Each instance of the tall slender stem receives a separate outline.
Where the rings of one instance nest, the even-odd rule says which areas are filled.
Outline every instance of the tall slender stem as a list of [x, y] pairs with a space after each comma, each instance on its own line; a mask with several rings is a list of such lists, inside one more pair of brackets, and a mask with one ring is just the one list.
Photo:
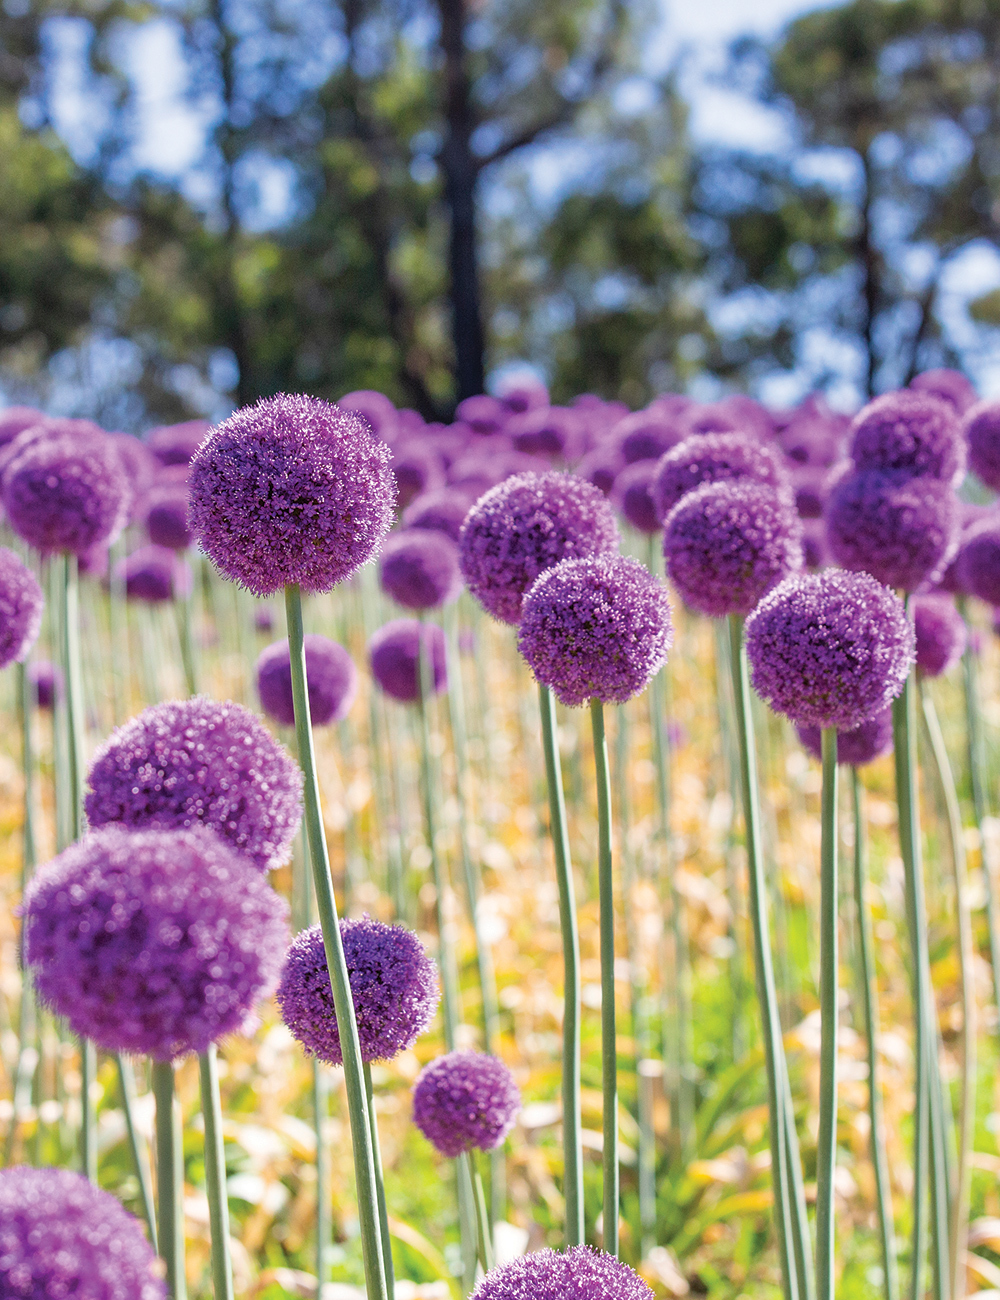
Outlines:
[[476, 1213], [476, 1221], [479, 1262], [485, 1274], [493, 1267], [493, 1252], [489, 1217], [487, 1211], [481, 1176], [477, 1169], [472, 1151], [468, 1150], [463, 1153], [461, 1159], [466, 1163], [469, 1180], [473, 1188]]
[[342, 1047], [357, 1187], [359, 1215], [368, 1300], [389, 1300], [382, 1253], [370, 1127], [356, 1017], [341, 936], [321, 809], [309, 707], [300, 590], [296, 583], [285, 587], [285, 596], [298, 753], [304, 776], [305, 817], [317, 905], [331, 981], [331, 988]]
[[206, 1191], [209, 1205], [213, 1291], [215, 1300], [233, 1300], [233, 1280], [230, 1250], [229, 1215], [221, 1104], [216, 1047], [213, 1043], [199, 1057], [201, 1102], [204, 1125], [204, 1144]]
[[187, 1294], [185, 1267], [183, 1200], [183, 1184], [184, 1178], [181, 1115], [175, 1094], [173, 1061], [152, 1061], [152, 1085], [156, 1106], [155, 1117], [157, 1178], [157, 1212], [159, 1252], [166, 1265], [167, 1285], [172, 1300], [186, 1300]]
[[129, 1058], [121, 1054], [115, 1054], [130, 1150], [138, 1179], [143, 1210], [153, 1249], [157, 1249], [156, 1217], [148, 1150], [145, 1138], [140, 1131], [135, 1118], [136, 1086], [133, 1067]]
[[837, 734], [835, 728], [824, 728], [822, 734], [821, 879], [820, 958], [820, 1000], [821, 1022], [819, 1124], [817, 1155], [816, 1271], [818, 1300], [833, 1300], [835, 1257], [834, 1181], [836, 1165], [838, 995], [838, 935]]
[[316, 1140], [315, 1170], [316, 1176], [316, 1230], [315, 1253], [316, 1271], [320, 1292], [329, 1278], [329, 1264], [330, 1244], [332, 1236], [329, 1179], [329, 1163], [326, 1142], [326, 1124], [329, 1114], [329, 1077], [322, 1063], [314, 1058], [312, 1062], [312, 1089], [313, 1111]]
[[388, 1223], [388, 1217], [376, 1113], [370, 1064], [365, 1061], [364, 1070], [366, 1092], [371, 1128], [371, 1135], [375, 1164], [376, 1186], [379, 1210], [383, 1259], [385, 1266], [388, 1295], [391, 1300], [395, 1293], [394, 1269], [391, 1250], [391, 1241]]

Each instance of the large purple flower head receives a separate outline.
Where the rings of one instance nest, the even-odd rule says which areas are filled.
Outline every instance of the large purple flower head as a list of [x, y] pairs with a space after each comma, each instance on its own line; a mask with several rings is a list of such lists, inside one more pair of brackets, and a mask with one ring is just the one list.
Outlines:
[[709, 483], [685, 495], [666, 518], [663, 547], [669, 577], [690, 608], [709, 615], [748, 614], [768, 589], [803, 566], [802, 525], [788, 498], [769, 486], [746, 479]]
[[963, 423], [968, 449], [969, 468], [977, 475], [984, 484], [995, 491], [1000, 492], [1000, 401], [988, 401], [977, 404], [967, 411]]
[[58, 666], [47, 660], [40, 660], [28, 665], [28, 679], [35, 691], [35, 703], [39, 709], [51, 711], [62, 698], [64, 691], [64, 680], [62, 672]]
[[953, 600], [943, 593], [915, 596], [912, 605], [916, 643], [916, 664], [922, 675], [933, 677], [944, 674], [959, 661], [966, 647], [968, 636], [968, 629]]
[[164, 546], [151, 544], [140, 548], [116, 565], [115, 574], [118, 581], [123, 583], [128, 598], [141, 600], [150, 603], [160, 603], [187, 596], [191, 592], [192, 578], [189, 566], [176, 552]]
[[380, 688], [391, 697], [405, 703], [415, 702], [421, 697], [420, 643], [428, 660], [425, 669], [434, 694], [441, 692], [447, 686], [447, 659], [444, 633], [438, 626], [413, 619], [397, 619], [386, 624], [373, 635], [369, 644], [369, 661], [373, 677]]
[[213, 1042], [240, 1029], [256, 1002], [275, 985], [287, 941], [287, 906], [249, 859], [207, 829], [128, 831], [114, 825], [91, 833], [40, 870], [24, 898], [26, 953], [40, 997], [78, 1033], [108, 1051], [146, 1054], [163, 1061], [206, 1048]]
[[459, 487], [446, 487], [439, 490], [423, 494], [412, 502], [403, 513], [402, 520], [405, 527], [411, 529], [423, 529], [443, 533], [457, 545], [460, 538], [461, 526], [476, 498], [469, 492]]
[[389, 466], [390, 452], [361, 417], [309, 396], [281, 394], [240, 410], [211, 432], [192, 462], [190, 524], [205, 551], [224, 574], [262, 598], [291, 583], [309, 591], [326, 591], [350, 576], [375, 553], [394, 516], [395, 491]]
[[507, 425], [506, 430], [516, 450], [531, 454], [563, 459], [573, 459], [582, 447], [584, 431], [584, 422], [579, 412], [571, 408], [557, 406], [531, 410], [523, 415], [512, 418]]
[[145, 498], [145, 520], [147, 532], [152, 543], [177, 550], [186, 549], [192, 543], [192, 533], [188, 522], [189, 494], [186, 484], [168, 482], [151, 486]]
[[0, 547], [0, 668], [6, 668], [10, 663], [23, 661], [36, 640], [40, 630], [44, 601], [43, 593], [33, 574], [16, 554], [7, 548]]
[[[348, 713], [356, 696], [358, 685], [357, 669], [347, 650], [335, 641], [319, 634], [305, 634], [304, 645], [311, 721], [315, 725], [325, 725], [342, 720]], [[257, 683], [260, 700], [265, 713], [280, 725], [293, 726], [295, 722], [289, 642], [284, 639], [267, 646], [257, 660]]]
[[337, 405], [341, 410], [352, 412], [364, 419], [372, 431], [383, 441], [393, 443], [400, 430], [399, 413], [390, 398], [375, 390], [355, 390], [339, 398]]
[[666, 453], [657, 464], [651, 492], [661, 523], [685, 494], [708, 483], [747, 479], [764, 484], [778, 490], [789, 491], [788, 475], [774, 451], [768, 446], [739, 433], [715, 433], [690, 436]]
[[481, 1280], [469, 1300], [652, 1300], [653, 1292], [641, 1277], [628, 1266], [610, 1254], [582, 1245], [571, 1247], [562, 1254], [548, 1248], [524, 1255], [491, 1270]]
[[911, 477], [906, 470], [854, 472], [845, 474], [833, 486], [827, 508], [827, 538], [834, 560], [847, 569], [868, 572], [888, 586], [914, 591], [926, 582], [932, 584], [940, 578], [957, 548], [960, 523], [959, 503], [949, 483], [928, 477]]
[[0, 1295], [5, 1300], [144, 1300], [166, 1300], [167, 1292], [155, 1255], [138, 1220], [131, 1216], [114, 1196], [94, 1186], [86, 1177], [66, 1169], [17, 1166], [0, 1170]]
[[962, 590], [995, 606], [1000, 605], [1000, 514], [992, 513], [970, 527], [963, 537], [957, 564], [959, 580]]
[[[837, 760], [839, 764], [850, 766], [862, 766], [874, 761], [891, 751], [893, 746], [892, 708], [885, 708], [871, 718], [850, 729], [839, 729], [837, 735]], [[818, 760], [822, 759], [821, 729], [817, 726], [796, 724], [796, 730], [803, 747]]]
[[498, 1147], [512, 1127], [521, 1108], [521, 1094], [508, 1067], [495, 1056], [473, 1051], [454, 1051], [433, 1061], [420, 1073], [413, 1090], [414, 1120], [421, 1132], [443, 1155], [454, 1157], [473, 1148], [485, 1151]]
[[763, 599], [746, 623], [746, 645], [754, 689], [771, 707], [797, 723], [851, 729], [876, 714], [900, 693], [915, 658], [914, 633], [901, 599], [866, 573], [825, 572], [788, 578]]
[[552, 689], [565, 705], [578, 706], [595, 697], [606, 703], [622, 703], [642, 691], [667, 658], [672, 641], [672, 624], [666, 588], [636, 559], [616, 555], [564, 561], [541, 575], [525, 598], [518, 640], [519, 649], [539, 682]]
[[610, 436], [619, 449], [626, 465], [645, 460], [658, 461], [662, 455], [683, 440], [688, 431], [681, 419], [655, 404], [645, 410], [627, 415], [614, 426]]
[[959, 415], [964, 414], [977, 400], [976, 390], [970, 381], [960, 372], [953, 369], [941, 368], [925, 371], [917, 375], [910, 383], [910, 388], [917, 391], [929, 393], [949, 403]]
[[514, 625], [520, 620], [523, 597], [538, 575], [565, 559], [615, 554], [618, 550], [619, 538], [612, 508], [598, 489], [574, 476], [557, 472], [518, 475], [484, 495], [469, 513], [462, 528], [460, 544], [460, 567], [469, 590], [493, 617]]
[[[439, 1000], [437, 970], [416, 935], [402, 926], [382, 923], [368, 918], [340, 920], [340, 928], [364, 1062], [389, 1060], [411, 1047], [432, 1022]], [[284, 1022], [310, 1055], [333, 1065], [342, 1065], [342, 1051], [321, 927], [317, 925], [300, 933], [289, 947], [276, 995]]]
[[615, 479], [611, 494], [611, 500], [624, 519], [641, 533], [654, 534], [660, 532], [661, 522], [653, 497], [653, 483], [658, 462], [650, 460], [642, 460], [626, 466]]
[[301, 816], [302, 775], [299, 766], [250, 711], [234, 702], [218, 702], [200, 696], [153, 705], [115, 730], [94, 759], [89, 774], [85, 810], [92, 828], [116, 822], [130, 828], [182, 828], [205, 824], [265, 871], [287, 862]]
[[965, 474], [966, 449], [955, 407], [930, 394], [909, 389], [886, 393], [870, 402], [855, 417], [851, 430], [850, 455], [858, 471], [879, 470], [897, 470], [942, 480], [956, 487]]
[[442, 459], [435, 449], [416, 437], [411, 437], [397, 445], [393, 454], [392, 471], [397, 490], [399, 505], [404, 508], [421, 493], [441, 488], [445, 483], [445, 473]]
[[163, 466], [185, 465], [191, 461], [211, 429], [211, 423], [205, 419], [194, 419], [189, 421], [155, 428], [146, 435], [146, 446]]
[[399, 604], [409, 609], [420, 610], [435, 608], [457, 599], [462, 589], [458, 547], [443, 533], [426, 529], [408, 529], [391, 536], [384, 545], [379, 564], [379, 575], [382, 589]]

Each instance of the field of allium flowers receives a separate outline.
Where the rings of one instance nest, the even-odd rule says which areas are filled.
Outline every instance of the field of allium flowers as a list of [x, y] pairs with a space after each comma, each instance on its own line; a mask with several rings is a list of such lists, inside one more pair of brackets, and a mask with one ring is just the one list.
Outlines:
[[637, 414], [590, 396], [557, 408], [535, 383], [461, 403], [453, 426], [430, 426], [374, 393], [349, 394], [337, 408], [307, 398], [273, 398], [211, 430], [201, 422], [154, 430], [143, 441], [17, 407], [0, 413], [5, 550], [0, 557], [0, 1298], [313, 1297], [413, 1300], [782, 1296], [786, 1299], [1000, 1295], [1000, 1168], [994, 890], [1000, 889], [1000, 650], [994, 624], [1000, 589], [1000, 403], [981, 403], [954, 372], [931, 372], [847, 421], [815, 398], [779, 414], [738, 396], [705, 406], [668, 394]]

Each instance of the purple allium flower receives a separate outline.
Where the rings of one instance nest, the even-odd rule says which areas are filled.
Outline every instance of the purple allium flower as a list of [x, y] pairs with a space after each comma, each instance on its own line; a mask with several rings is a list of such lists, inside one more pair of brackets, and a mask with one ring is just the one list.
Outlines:
[[502, 622], [518, 623], [524, 595], [540, 573], [565, 559], [609, 555], [618, 551], [619, 537], [612, 508], [597, 488], [573, 476], [557, 472], [519, 475], [485, 494], [471, 510], [462, 528], [460, 544], [461, 569], [468, 588], [490, 614]]
[[801, 466], [792, 474], [792, 484], [796, 511], [802, 519], [822, 519], [830, 489], [830, 472], [825, 467]]
[[58, 666], [46, 660], [40, 660], [28, 665], [28, 680], [34, 688], [36, 705], [39, 709], [52, 710], [57, 702], [62, 699], [64, 681], [62, 672]]
[[[535, 473], [544, 472], [549, 468], [543, 459], [496, 445], [473, 449], [456, 460], [448, 472], [448, 485], [466, 490], [476, 499], [492, 488], [515, 476], [530, 472]], [[501, 444], [507, 440], [498, 436], [497, 443]]]
[[183, 422], [155, 428], [146, 435], [146, 445], [162, 466], [186, 465], [191, 461], [211, 429], [211, 423], [205, 419], [195, 419]]
[[488, 1054], [467, 1050], [452, 1052], [433, 1061], [420, 1073], [413, 1090], [414, 1121], [421, 1132], [443, 1155], [455, 1157], [472, 1148], [487, 1151], [500, 1145], [512, 1127], [521, 1108], [521, 1095], [509, 1069], [499, 1058]]
[[916, 664], [922, 674], [931, 677], [942, 675], [958, 662], [966, 648], [968, 633], [966, 625], [954, 602], [949, 596], [941, 594], [915, 596], [912, 605], [916, 643]]
[[131, 434], [122, 432], [108, 434], [118, 455], [130, 487], [130, 522], [134, 522], [138, 512], [145, 507], [145, 494], [152, 485], [160, 468], [160, 464], [142, 440]]
[[356, 390], [342, 396], [336, 404], [341, 410], [355, 413], [364, 419], [373, 432], [383, 441], [392, 442], [399, 432], [399, 413], [391, 400], [380, 392], [373, 390]]
[[954, 407], [931, 394], [908, 389], [886, 393], [870, 402], [855, 417], [851, 429], [850, 455], [858, 471], [898, 470], [942, 480], [956, 487], [965, 474], [966, 450], [959, 420]]
[[691, 435], [668, 452], [657, 462], [652, 494], [661, 523], [685, 494], [708, 483], [748, 479], [786, 492], [790, 489], [788, 475], [772, 448], [738, 433]]
[[40, 871], [24, 897], [25, 951], [40, 997], [79, 1034], [106, 1050], [146, 1054], [162, 1061], [206, 1048], [213, 1042], [240, 1029], [256, 1002], [275, 986], [287, 940], [287, 906], [249, 859], [203, 826], [187, 830], [129, 830], [109, 825], [71, 846]]
[[663, 547], [668, 574], [684, 600], [692, 608], [709, 615], [748, 614], [764, 594], [785, 577], [803, 568], [802, 525], [788, 499], [766, 485], [745, 479], [710, 483], [685, 495], [666, 518]]
[[804, 568], [809, 569], [816, 569], [825, 567], [827, 560], [827, 546], [825, 525], [819, 520], [808, 519], [803, 521], [802, 543]]
[[985, 485], [1000, 493], [1000, 401], [989, 401], [977, 404], [967, 411], [963, 422], [963, 426], [967, 442], [969, 467]]
[[686, 427], [678, 418], [655, 406], [627, 415], [613, 427], [610, 436], [619, 449], [626, 464], [632, 464], [644, 460], [658, 461], [661, 457], [687, 435]]
[[153, 705], [115, 730], [95, 757], [89, 773], [85, 810], [92, 828], [116, 822], [130, 828], [180, 828], [204, 823], [265, 871], [287, 862], [301, 816], [302, 771], [283, 746], [274, 740], [257, 717], [241, 705], [198, 697]]
[[409, 609], [420, 610], [438, 607], [456, 599], [463, 589], [457, 544], [441, 532], [424, 529], [408, 529], [393, 535], [385, 543], [379, 562], [379, 576], [382, 589], [399, 604]]
[[524, 599], [518, 646], [539, 682], [551, 688], [564, 704], [576, 707], [595, 697], [607, 703], [623, 703], [643, 690], [665, 661], [672, 642], [672, 625], [666, 588], [636, 559], [614, 555], [564, 561], [540, 575]]
[[189, 566], [175, 551], [161, 545], [150, 544], [139, 548], [116, 566], [115, 573], [119, 582], [123, 581], [127, 597], [152, 603], [158, 603], [185, 597], [191, 592], [192, 576]]
[[845, 441], [845, 431], [841, 420], [814, 414], [796, 417], [782, 433], [780, 443], [785, 456], [795, 464], [827, 469], [842, 457]]
[[190, 524], [205, 551], [224, 574], [262, 598], [296, 582], [306, 591], [326, 591], [352, 574], [374, 554], [393, 520], [395, 500], [388, 450], [361, 417], [309, 396], [281, 394], [240, 410], [211, 432], [192, 462]]
[[425, 445], [419, 440], [411, 437], [395, 449], [392, 462], [392, 471], [397, 490], [399, 505], [404, 508], [421, 493], [441, 488], [445, 483], [445, 471], [440, 457], [433, 447]]
[[[342, 720], [348, 713], [356, 696], [358, 685], [357, 669], [347, 650], [335, 641], [319, 634], [305, 634], [304, 641], [308, 692], [311, 720], [314, 725], [324, 725]], [[287, 638], [266, 646], [257, 660], [257, 686], [262, 708], [278, 725], [293, 726], [295, 722], [289, 644]]]
[[957, 565], [962, 590], [994, 606], [1000, 605], [1000, 515], [992, 513], [970, 527], [963, 537]]
[[508, 413], [503, 403], [491, 395], [481, 394], [469, 397], [460, 402], [456, 408], [456, 418], [469, 426], [477, 435], [488, 435], [501, 431], [508, 417]]
[[571, 408], [556, 406], [533, 410], [523, 415], [512, 418], [506, 426], [506, 432], [510, 436], [515, 450], [531, 454], [571, 459], [579, 453], [583, 432], [583, 422], [579, 413]]
[[606, 496], [610, 494], [615, 480], [626, 464], [619, 446], [608, 439], [604, 439], [581, 459], [574, 470], [576, 476], [594, 485]]
[[254, 611], [254, 626], [256, 631], [263, 633], [269, 632], [273, 629], [274, 621], [273, 613], [270, 607], [266, 604], [259, 604]]
[[18, 1166], [0, 1170], [0, 1295], [6, 1300], [120, 1300], [166, 1300], [167, 1288], [159, 1273], [156, 1257], [139, 1222], [111, 1194], [96, 1187], [83, 1176], [66, 1169]]
[[547, 1248], [524, 1255], [493, 1269], [481, 1279], [469, 1300], [652, 1300], [653, 1292], [642, 1278], [627, 1265], [610, 1254], [582, 1245], [568, 1248], [563, 1254]]
[[186, 549], [192, 543], [192, 535], [188, 522], [189, 494], [186, 484], [169, 483], [153, 485], [146, 495], [145, 502], [146, 515], [145, 522], [150, 541], [157, 545], [178, 550]]
[[509, 382], [501, 384], [498, 397], [508, 412], [517, 415], [549, 406], [549, 393], [547, 387], [541, 380], [527, 376], [513, 377]]
[[875, 715], [900, 693], [915, 659], [915, 636], [901, 599], [866, 573], [825, 572], [788, 578], [763, 599], [746, 622], [746, 646], [754, 689], [776, 711], [799, 723], [850, 729]]
[[44, 604], [43, 594], [35, 577], [14, 551], [0, 546], [0, 669], [25, 659], [39, 634]]
[[[876, 760], [891, 751], [893, 746], [892, 708], [885, 708], [869, 719], [850, 729], [839, 729], [837, 735], [837, 762], [849, 766], [862, 766]], [[821, 729], [816, 726], [796, 724], [796, 730], [803, 747], [818, 760], [822, 759]]]
[[953, 369], [942, 368], [921, 372], [910, 383], [910, 388], [918, 391], [931, 393], [952, 405], [959, 415], [964, 414], [977, 400], [976, 390], [969, 380], [960, 372]]
[[457, 545], [460, 538], [461, 526], [476, 498], [469, 492], [459, 487], [446, 487], [440, 490], [423, 494], [412, 502], [403, 513], [402, 520], [405, 527], [442, 532]]
[[848, 472], [833, 485], [827, 509], [827, 538], [833, 558], [846, 569], [868, 572], [887, 585], [913, 592], [925, 582], [933, 584], [942, 575], [957, 548], [960, 522], [959, 502], [949, 484], [937, 479], [911, 476], [907, 471]]
[[419, 660], [421, 640], [429, 660], [425, 671], [429, 671], [433, 693], [440, 693], [447, 685], [446, 643], [442, 630], [434, 624], [422, 623], [414, 619], [397, 619], [386, 624], [373, 635], [369, 644], [369, 659], [371, 671], [376, 682], [385, 693], [402, 702], [416, 702], [421, 696], [420, 664]]
[[0, 448], [5, 447], [27, 429], [35, 427], [45, 422], [47, 418], [44, 413], [34, 408], [23, 406], [11, 406], [0, 411]]
[[642, 460], [626, 466], [615, 479], [610, 499], [626, 521], [639, 531], [649, 534], [659, 533], [661, 522], [654, 500], [652, 491], [657, 462], [650, 460]]
[[[410, 1048], [433, 1020], [439, 999], [437, 969], [415, 934], [403, 927], [365, 918], [340, 920], [340, 927], [364, 1062], [389, 1060]], [[309, 1054], [335, 1066], [342, 1064], [342, 1051], [321, 927], [317, 925], [300, 933], [289, 947], [276, 995], [284, 1023]]]

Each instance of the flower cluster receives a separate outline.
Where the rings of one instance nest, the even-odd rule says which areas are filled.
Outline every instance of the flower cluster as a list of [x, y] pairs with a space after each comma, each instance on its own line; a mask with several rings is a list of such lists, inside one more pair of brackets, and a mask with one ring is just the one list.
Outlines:
[[596, 1251], [586, 1246], [575, 1246], [562, 1253], [549, 1249], [539, 1250], [520, 1257], [487, 1273], [473, 1293], [471, 1300], [602, 1300], [652, 1300], [653, 1292], [634, 1270], [610, 1254]]
[[455, 1051], [435, 1060], [422, 1071], [413, 1089], [413, 1112], [416, 1125], [428, 1140], [444, 1155], [454, 1157], [473, 1148], [485, 1151], [498, 1147], [512, 1127], [521, 1108], [521, 1094], [507, 1066], [495, 1056], [471, 1051]]

